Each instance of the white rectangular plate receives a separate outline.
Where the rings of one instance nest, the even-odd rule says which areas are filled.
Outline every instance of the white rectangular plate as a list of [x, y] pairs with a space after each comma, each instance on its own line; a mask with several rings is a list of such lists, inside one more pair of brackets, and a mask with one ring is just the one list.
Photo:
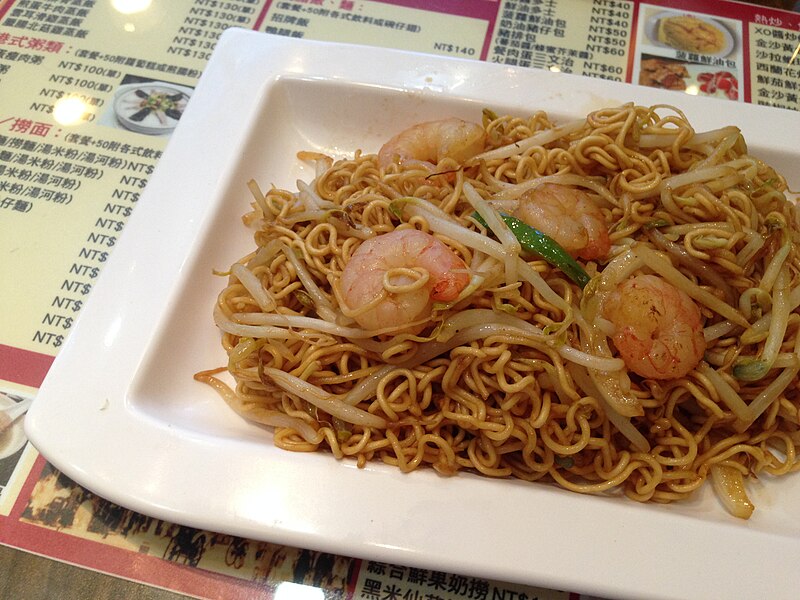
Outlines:
[[687, 598], [792, 597], [800, 587], [796, 558], [800, 553], [800, 476], [757, 482], [753, 495], [758, 510], [748, 523], [730, 518], [707, 490], [689, 502], [670, 506], [642, 505], [624, 499], [583, 496], [544, 485], [461, 474], [446, 479], [427, 469], [406, 475], [379, 463], [362, 470], [324, 454], [295, 454], [274, 449], [269, 433], [236, 417], [209, 388], [192, 380], [193, 373], [225, 363], [210, 311], [224, 280], [211, 274], [251, 250], [252, 238], [239, 219], [250, 208], [246, 180], [292, 187], [297, 177], [312, 175], [295, 159], [298, 150], [320, 150], [341, 157], [358, 149], [375, 152], [389, 136], [413, 122], [452, 115], [479, 120], [482, 106], [523, 115], [543, 108], [559, 121], [622, 102], [679, 104], [700, 131], [734, 123], [742, 128], [753, 150], [798, 182], [800, 123], [797, 113], [694, 97], [594, 79], [391, 50], [294, 40], [232, 29], [224, 34], [185, 114], [68, 341], [52, 367], [27, 420], [27, 433], [40, 451], [61, 471], [104, 498], [147, 514], [201, 528], [363, 558], [612, 597]]

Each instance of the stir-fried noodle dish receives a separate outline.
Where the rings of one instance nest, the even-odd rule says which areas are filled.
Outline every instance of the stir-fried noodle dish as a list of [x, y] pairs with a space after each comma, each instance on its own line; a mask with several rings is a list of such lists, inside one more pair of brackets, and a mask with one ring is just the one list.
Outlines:
[[[335, 457], [388, 463], [406, 471], [427, 466], [446, 476], [465, 469], [488, 476], [546, 481], [582, 493], [622, 493], [633, 500], [666, 503], [687, 498], [708, 480], [730, 513], [747, 519], [754, 509], [745, 489], [748, 480], [799, 470], [795, 449], [800, 442], [800, 266], [798, 213], [784, 177], [749, 152], [744, 137], [735, 125], [699, 133], [674, 106], [628, 106], [598, 110], [579, 120], [558, 123], [543, 111], [524, 118], [483, 111], [481, 124], [453, 118], [416, 124], [387, 141], [377, 154], [361, 151], [339, 160], [312, 151], [297, 156], [314, 165], [315, 177], [290, 191], [249, 182], [255, 202], [243, 221], [255, 230], [255, 250], [231, 266], [214, 311], [229, 365], [195, 375], [218, 390], [230, 407], [248, 420], [274, 427], [274, 444], [289, 451], [330, 451]], [[227, 369], [236, 381], [234, 390], [215, 375]]]

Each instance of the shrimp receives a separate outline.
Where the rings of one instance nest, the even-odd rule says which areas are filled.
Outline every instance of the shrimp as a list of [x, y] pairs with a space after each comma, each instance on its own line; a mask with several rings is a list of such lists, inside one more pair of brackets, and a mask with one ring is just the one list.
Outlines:
[[453, 117], [446, 119], [416, 124], [396, 135], [383, 145], [378, 154], [380, 165], [385, 168], [394, 162], [403, 162], [413, 160], [427, 162], [435, 165], [445, 158], [451, 158], [460, 164], [483, 151], [486, 137], [485, 129], [480, 125]]
[[629, 369], [645, 378], [660, 379], [672, 379], [682, 377], [695, 368], [703, 357], [706, 347], [699, 308], [689, 295], [656, 275], [638, 275], [630, 278], [620, 284], [603, 302], [602, 315], [611, 322], [615, 329], [612, 338], [621, 357]]
[[431, 315], [433, 301], [449, 302], [456, 299], [470, 280], [466, 264], [448, 246], [432, 235], [415, 229], [405, 229], [390, 232], [368, 239], [359, 246], [344, 267], [340, 281], [343, 299], [357, 323], [366, 329], [400, 328]]
[[512, 215], [544, 233], [553, 239], [574, 257], [592, 260], [604, 257], [609, 252], [611, 245], [607, 227], [603, 214], [586, 193], [577, 188], [559, 184], [545, 183], [525, 192], [519, 199]]

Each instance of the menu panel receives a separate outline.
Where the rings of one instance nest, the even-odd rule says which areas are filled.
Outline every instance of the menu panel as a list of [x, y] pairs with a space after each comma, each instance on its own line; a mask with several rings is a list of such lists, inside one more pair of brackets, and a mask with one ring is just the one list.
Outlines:
[[495, 3], [486, 1], [444, 2], [434, 6], [424, 2], [375, 2], [367, 0], [342, 0], [324, 2], [307, 0], [290, 2], [269, 2], [256, 27], [259, 31], [298, 38], [306, 38], [327, 41], [350, 42], [374, 46], [411, 49], [422, 52], [480, 59]]
[[800, 30], [796, 23], [793, 29], [787, 28], [788, 20], [780, 17], [762, 18], [748, 25], [751, 44], [750, 62], [752, 103], [796, 110], [800, 107], [798, 92], [800, 88]]
[[575, 3], [541, 0], [530, 2], [513, 0], [503, 2], [499, 19], [492, 38], [490, 60], [498, 63], [572, 73], [625, 82], [632, 40], [630, 34], [636, 7], [635, 3], [617, 0], [594, 0], [582, 3], [579, 10]]

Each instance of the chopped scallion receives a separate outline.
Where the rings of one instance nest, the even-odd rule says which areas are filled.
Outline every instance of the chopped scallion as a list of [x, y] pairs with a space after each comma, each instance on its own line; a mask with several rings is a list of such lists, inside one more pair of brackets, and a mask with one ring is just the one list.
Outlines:
[[[590, 281], [590, 277], [576, 260], [570, 255], [554, 240], [542, 232], [528, 225], [519, 219], [504, 213], [499, 213], [503, 220], [516, 237], [524, 251], [537, 255], [553, 266], [563, 271], [568, 277], [582, 288]], [[482, 217], [476, 212], [471, 216], [483, 226], [488, 227]]]

